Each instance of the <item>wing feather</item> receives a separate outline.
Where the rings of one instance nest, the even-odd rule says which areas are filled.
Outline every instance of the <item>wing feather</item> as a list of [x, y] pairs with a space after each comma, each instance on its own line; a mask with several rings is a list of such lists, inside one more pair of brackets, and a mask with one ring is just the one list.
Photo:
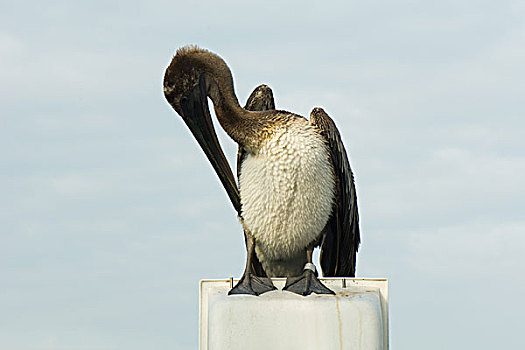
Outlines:
[[331, 160], [336, 179], [336, 197], [331, 217], [324, 230], [325, 235], [322, 243], [320, 259], [323, 275], [327, 277], [355, 277], [356, 257], [360, 241], [359, 221], [356, 191], [353, 175], [347, 155], [338, 130], [333, 121], [322, 108], [314, 108], [311, 113], [310, 118], [311, 123], [317, 127], [326, 141], [330, 151]]

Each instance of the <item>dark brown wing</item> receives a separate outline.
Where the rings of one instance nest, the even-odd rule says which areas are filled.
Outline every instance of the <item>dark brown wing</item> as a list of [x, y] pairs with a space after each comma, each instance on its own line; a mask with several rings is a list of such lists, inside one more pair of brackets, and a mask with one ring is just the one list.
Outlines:
[[355, 277], [356, 256], [360, 242], [359, 222], [356, 192], [353, 175], [342, 140], [333, 120], [320, 108], [314, 108], [310, 115], [310, 122], [319, 129], [326, 140], [330, 150], [331, 158], [336, 180], [336, 197], [331, 217], [324, 230], [325, 235], [322, 243], [320, 260], [324, 277]]
[[[244, 108], [251, 111], [256, 111], [275, 110], [275, 105], [273, 95], [271, 88], [265, 85], [260, 85], [255, 88], [247, 100], [246, 104]], [[252, 272], [261, 277], [266, 277], [266, 272], [265, 274], [263, 267], [255, 255], [252, 259]], [[237, 177], [239, 178], [242, 163], [246, 156], [246, 151], [241, 147], [239, 147], [237, 157]]]

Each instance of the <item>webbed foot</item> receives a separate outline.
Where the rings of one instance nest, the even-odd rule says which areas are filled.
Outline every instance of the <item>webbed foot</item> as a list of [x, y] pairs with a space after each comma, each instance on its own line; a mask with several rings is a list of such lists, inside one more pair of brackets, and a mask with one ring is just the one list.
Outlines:
[[269, 291], [275, 290], [277, 289], [273, 284], [270, 278], [266, 277], [260, 277], [256, 276], [251, 273], [246, 273], [239, 281], [227, 294], [230, 295], [244, 294], [257, 296]]
[[286, 284], [283, 290], [306, 296], [312, 293], [321, 294], [328, 294], [335, 295], [335, 293], [320, 282], [316, 276], [315, 267], [312, 267], [307, 264], [302, 275], [298, 277], [293, 277], [287, 278]]

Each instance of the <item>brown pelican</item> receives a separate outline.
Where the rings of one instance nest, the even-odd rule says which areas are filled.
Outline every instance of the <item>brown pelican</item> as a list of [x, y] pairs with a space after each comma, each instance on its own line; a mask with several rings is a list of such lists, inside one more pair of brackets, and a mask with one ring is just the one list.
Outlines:
[[[320, 108], [313, 109], [309, 120], [292, 113], [278, 110], [252, 111], [240, 106], [235, 95], [232, 75], [225, 62], [217, 55], [194, 46], [179, 48], [164, 76], [164, 91], [166, 99], [187, 124], [213, 165], [238, 213], [245, 232], [248, 252], [246, 268], [242, 280], [230, 293], [260, 294], [274, 288], [264, 274], [270, 277], [287, 277], [286, 290], [305, 295], [312, 293], [329, 294], [334, 293], [319, 282], [312, 258], [313, 247], [321, 245], [321, 266], [325, 276], [354, 277], [357, 250], [360, 242], [356, 194], [352, 172], [338, 131], [330, 117]], [[237, 188], [232, 173], [219, 145], [212, 125], [206, 97], [211, 97], [219, 124], [243, 151], [238, 171], [240, 194]]]

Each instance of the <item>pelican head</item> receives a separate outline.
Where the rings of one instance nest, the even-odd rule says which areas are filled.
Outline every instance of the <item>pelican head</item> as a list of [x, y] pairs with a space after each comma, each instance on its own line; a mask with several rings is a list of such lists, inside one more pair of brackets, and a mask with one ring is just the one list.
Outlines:
[[229, 196], [236, 209], [240, 208], [238, 192], [232, 172], [227, 162], [215, 132], [209, 110], [207, 97], [209, 96], [213, 98], [219, 94], [218, 82], [226, 82], [226, 90], [230, 84], [233, 92], [233, 82], [230, 71], [225, 62], [218, 56], [208, 51], [195, 46], [185, 46], [177, 50], [176, 54], [167, 68], [164, 77], [164, 94], [167, 101], [182, 118], [211, 162], [221, 181], [226, 188]]
[[164, 80], [164, 93], [166, 98], [179, 115], [183, 116], [183, 112], [182, 108], [186, 99], [191, 98], [190, 94], [198, 87], [207, 94], [216, 93], [217, 81], [228, 81], [233, 85], [230, 71], [223, 59], [217, 55], [207, 50], [194, 46], [185, 46], [178, 49], [170, 64], [166, 70]]

